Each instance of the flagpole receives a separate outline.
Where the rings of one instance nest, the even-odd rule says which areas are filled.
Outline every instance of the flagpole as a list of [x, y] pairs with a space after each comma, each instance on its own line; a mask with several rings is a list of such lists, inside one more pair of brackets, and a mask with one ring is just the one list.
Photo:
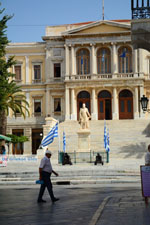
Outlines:
[[102, 19], [104, 22], [104, 0], [102, 0]]

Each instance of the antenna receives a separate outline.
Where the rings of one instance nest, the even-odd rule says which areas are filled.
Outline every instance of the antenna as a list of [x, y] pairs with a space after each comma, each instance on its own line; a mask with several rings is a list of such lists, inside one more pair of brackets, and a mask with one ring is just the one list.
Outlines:
[[102, 0], [102, 20], [104, 20], [104, 0]]

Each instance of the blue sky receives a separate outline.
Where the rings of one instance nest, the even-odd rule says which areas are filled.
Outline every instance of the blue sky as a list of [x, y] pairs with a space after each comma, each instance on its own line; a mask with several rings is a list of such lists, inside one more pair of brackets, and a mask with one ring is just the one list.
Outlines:
[[[1, 8], [5, 8], [5, 14], [11, 15], [14, 14], [14, 17], [6, 24], [8, 25], [7, 32], [8, 39], [12, 42], [31, 42], [42, 41], [41, 37], [45, 35], [45, 29], [46, 25], [55, 25], [75, 23], [82, 22], [102, 20], [102, 0], [40, 0], [0, 0], [1, 4], [2, 2]], [[104, 0], [105, 4], [105, 20], [120, 19], [131, 19], [131, 9], [130, 5], [131, 0]]]

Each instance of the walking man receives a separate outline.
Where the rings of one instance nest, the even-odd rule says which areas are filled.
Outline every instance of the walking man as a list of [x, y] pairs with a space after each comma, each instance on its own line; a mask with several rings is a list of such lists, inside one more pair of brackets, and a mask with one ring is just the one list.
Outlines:
[[57, 177], [58, 175], [59, 174], [55, 172], [52, 168], [52, 166], [50, 160], [52, 154], [51, 151], [47, 150], [46, 150], [44, 158], [42, 158], [39, 169], [39, 179], [43, 181], [45, 183], [41, 184], [41, 185], [38, 198], [37, 202], [39, 203], [43, 203], [46, 202], [46, 201], [42, 199], [42, 197], [44, 193], [46, 187], [47, 187], [49, 194], [53, 203], [59, 200], [59, 198], [55, 198], [53, 192], [53, 190], [51, 180], [50, 178], [52, 173], [54, 173]]

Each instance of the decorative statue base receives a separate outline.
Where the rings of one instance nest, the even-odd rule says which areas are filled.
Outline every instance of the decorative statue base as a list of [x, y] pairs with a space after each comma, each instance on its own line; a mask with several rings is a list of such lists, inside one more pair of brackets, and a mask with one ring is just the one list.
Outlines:
[[88, 129], [81, 129], [77, 132], [78, 136], [78, 152], [89, 152], [90, 150], [90, 130]]

